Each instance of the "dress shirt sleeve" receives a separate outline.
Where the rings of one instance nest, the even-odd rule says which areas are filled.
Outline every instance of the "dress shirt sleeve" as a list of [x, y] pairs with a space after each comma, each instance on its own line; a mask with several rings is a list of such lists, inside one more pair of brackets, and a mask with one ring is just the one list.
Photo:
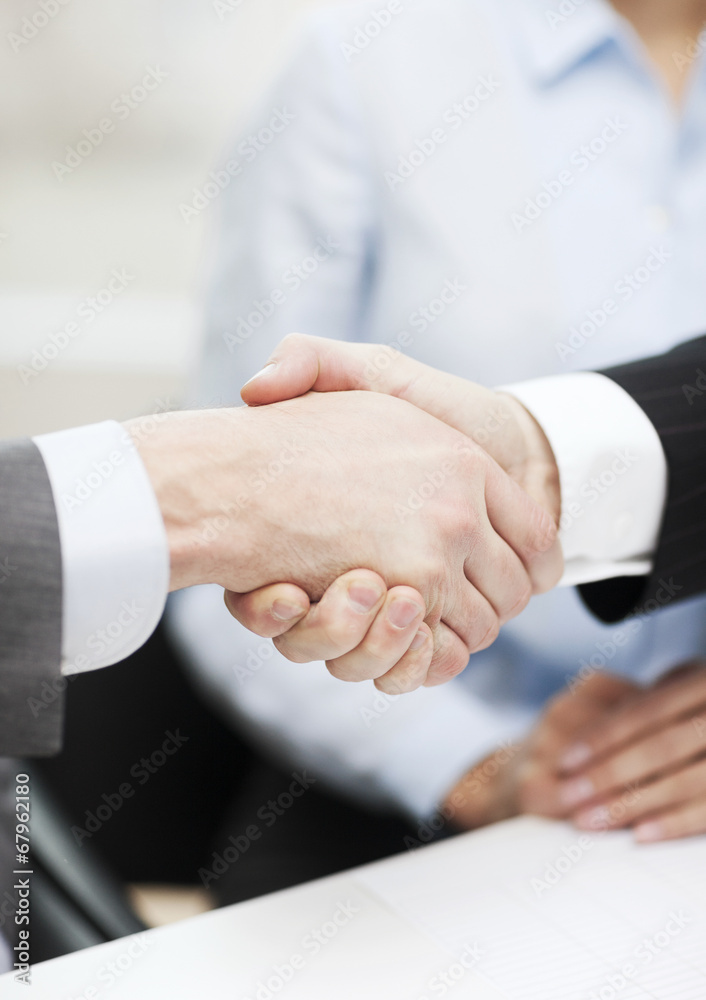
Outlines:
[[562, 510], [560, 530], [566, 565], [562, 585], [569, 586], [617, 577], [649, 575], [657, 544], [666, 499], [668, 475], [667, 464], [659, 436], [646, 414], [627, 392], [610, 379], [598, 373], [573, 373], [565, 375], [543, 378], [502, 387], [528, 409], [543, 428], [556, 457], [561, 482]]
[[34, 437], [46, 465], [56, 505], [62, 555], [63, 601], [62, 671], [66, 674], [90, 670], [116, 663], [132, 653], [148, 639], [162, 615], [169, 583], [169, 555], [166, 534], [159, 507], [141, 458], [128, 432], [118, 423], [112, 421]]

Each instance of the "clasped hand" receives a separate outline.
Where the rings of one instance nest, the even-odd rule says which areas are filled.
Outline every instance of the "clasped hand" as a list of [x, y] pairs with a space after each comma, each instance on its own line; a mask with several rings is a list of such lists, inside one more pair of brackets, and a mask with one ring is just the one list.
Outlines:
[[394, 694], [444, 682], [465, 668], [471, 654], [492, 644], [501, 625], [524, 609], [531, 595], [552, 588], [561, 576], [562, 560], [556, 527], [559, 511], [557, 470], [545, 437], [529, 415], [515, 400], [430, 368], [385, 348], [293, 335], [282, 342], [266, 368], [242, 389], [250, 424], [264, 455], [287, 435], [302, 442], [301, 453], [286, 474], [257, 498], [260, 518], [253, 518], [253, 544], [260, 546], [259, 570], [233, 585], [223, 576], [228, 610], [250, 630], [273, 639], [279, 651], [295, 662], [323, 659], [334, 676], [347, 680], [374, 679], [378, 689]]

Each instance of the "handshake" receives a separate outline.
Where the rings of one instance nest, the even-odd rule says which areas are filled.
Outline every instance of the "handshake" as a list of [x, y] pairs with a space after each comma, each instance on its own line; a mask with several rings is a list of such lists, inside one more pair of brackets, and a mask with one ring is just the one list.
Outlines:
[[167, 531], [171, 557], [171, 590], [211, 581], [224, 586], [229, 611], [253, 632], [273, 638], [280, 652], [297, 663], [323, 658], [334, 676], [351, 681], [373, 679], [381, 691], [400, 693], [447, 681], [464, 669], [471, 654], [493, 644], [501, 625], [521, 612], [532, 594], [550, 590], [561, 577], [563, 561], [558, 536], [560, 493], [556, 462], [542, 429], [517, 400], [423, 365], [388, 348], [291, 335], [282, 342], [266, 367], [241, 390], [248, 407], [169, 414], [153, 435], [140, 435], [138, 421], [128, 422], [156, 493]]

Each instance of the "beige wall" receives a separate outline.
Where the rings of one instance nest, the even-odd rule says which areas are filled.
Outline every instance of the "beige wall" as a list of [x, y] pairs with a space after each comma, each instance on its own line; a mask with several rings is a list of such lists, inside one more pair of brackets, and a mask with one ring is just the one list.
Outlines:
[[[43, 0], [50, 18], [25, 45], [17, 41], [25, 16], [43, 22], [40, 0], [4, 0], [0, 7], [0, 33], [5, 52], [0, 63], [0, 177], [0, 435], [28, 433], [160, 407], [167, 395], [176, 399], [199, 333], [199, 290], [203, 275], [203, 249], [214, 214], [208, 211], [186, 226], [177, 208], [217, 163], [245, 108], [280, 63], [302, 15], [325, 0], [230, 0], [232, 11], [204, 0]], [[23, 380], [17, 370], [74, 320], [81, 301], [105, 288], [114, 268], [131, 276], [126, 286], [93, 322], [78, 322], [79, 330], [40, 375]], [[51, 166], [106, 116], [115, 128], [72, 173], [59, 180]], [[163, 69], [167, 78], [123, 120], [110, 105], [140, 81], [149, 67]]]

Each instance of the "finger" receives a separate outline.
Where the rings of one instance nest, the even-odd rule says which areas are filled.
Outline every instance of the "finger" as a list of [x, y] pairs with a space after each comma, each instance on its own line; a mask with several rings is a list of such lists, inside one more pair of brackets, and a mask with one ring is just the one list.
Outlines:
[[668, 672], [658, 679], [655, 683], [655, 688], [662, 687], [671, 683], [676, 680], [681, 680], [688, 676], [692, 676], [699, 671], [706, 667], [706, 661], [702, 660], [693, 660], [679, 665]]
[[543, 714], [543, 722], [549, 723], [550, 727], [561, 732], [562, 736], [566, 734], [576, 736], [577, 732], [591, 724], [595, 725], [613, 710], [616, 704], [634, 696], [640, 689], [635, 685], [612, 676], [596, 672], [578, 687], [563, 691], [550, 700]]
[[576, 687], [562, 692], [551, 699], [545, 708], [543, 715], [531, 738], [532, 756], [550, 758], [555, 773], [571, 773], [562, 768], [562, 761], [569, 747], [574, 744], [578, 734], [597, 725], [626, 700], [633, 698], [640, 690], [636, 685], [612, 676], [597, 672]]
[[244, 385], [240, 395], [248, 405], [261, 405], [292, 398], [312, 390], [324, 392], [370, 389], [395, 395], [395, 384], [404, 384], [406, 372], [416, 363], [390, 348], [378, 345], [356, 344], [291, 333], [277, 347], [262, 370]]
[[[488, 603], [493, 611], [498, 627], [519, 614], [527, 605], [532, 595], [532, 583], [525, 567], [516, 553], [494, 530], [489, 520], [482, 516], [477, 531], [481, 540], [475, 545], [470, 541], [470, 551], [464, 563], [464, 570], [466, 578]], [[493, 634], [491, 642], [497, 636]]]
[[623, 789], [627, 786], [645, 782], [679, 764], [692, 760], [703, 751], [703, 744], [689, 720], [676, 723], [620, 750], [562, 782], [562, 801], [573, 809], [595, 798], [600, 798]]
[[276, 637], [289, 630], [306, 615], [310, 607], [310, 602], [306, 593], [293, 584], [274, 584], [246, 594], [239, 594], [229, 591], [225, 591], [224, 598], [226, 606], [233, 617], [255, 634], [268, 638]]
[[557, 527], [550, 513], [534, 501], [491, 459], [487, 459], [485, 495], [488, 518], [494, 530], [515, 552], [527, 570], [534, 593], [541, 593], [552, 588], [558, 583], [563, 571], [563, 557], [558, 539]]
[[298, 663], [334, 659], [343, 655], [360, 644], [366, 635], [385, 599], [387, 591], [383, 579], [377, 574], [368, 570], [353, 570], [338, 578], [326, 591], [318, 604], [313, 605], [307, 616], [292, 628], [275, 639], [275, 645], [286, 658]]
[[432, 631], [434, 646], [434, 653], [424, 686], [429, 687], [439, 686], [454, 678], [467, 667], [470, 656], [470, 651], [468, 647], [455, 631], [442, 621], [432, 626]]
[[650, 843], [674, 839], [706, 833], [706, 797], [698, 801], [685, 804], [665, 814], [646, 821], [635, 828], [635, 839], [641, 843]]
[[655, 814], [670, 810], [706, 796], [706, 761], [699, 761], [688, 766], [680, 768], [652, 783], [611, 798], [597, 806], [579, 811], [574, 818], [575, 824], [582, 829], [595, 829], [600, 822], [613, 828], [632, 826]]
[[241, 396], [248, 405], [260, 405], [288, 399], [312, 390], [325, 391], [366, 390], [398, 396], [463, 432], [472, 431], [474, 440], [501, 460], [508, 443], [502, 430], [507, 428], [510, 412], [507, 405], [497, 393], [458, 376], [448, 374], [421, 363], [387, 346], [372, 344], [359, 344], [291, 333], [277, 347], [264, 367], [242, 389]]
[[581, 686], [580, 691], [582, 696], [607, 707], [622, 703], [627, 699], [643, 693], [643, 689], [631, 682], [610, 674], [597, 670], [588, 677]]
[[421, 623], [414, 637], [409, 649], [387, 673], [375, 680], [375, 687], [384, 693], [391, 695], [397, 695], [412, 692], [424, 684], [427, 678], [434, 651], [432, 632], [428, 625]]
[[702, 726], [701, 735], [706, 737], [706, 720], [696, 718], [697, 714], [706, 710], [706, 670], [702, 669], [673, 680], [671, 683], [649, 691], [621, 710], [570, 748], [562, 762], [566, 770], [576, 770], [583, 767], [601, 754], [609, 753], [648, 732], [659, 728], [674, 719], [691, 714], [695, 730]]
[[559, 791], [559, 780], [548, 765], [535, 759], [530, 759], [520, 767], [517, 778], [520, 812], [543, 816], [550, 818], [563, 819], [569, 815], [569, 811], [560, 800]]
[[378, 678], [388, 673], [408, 651], [423, 621], [425, 610], [424, 600], [418, 592], [408, 587], [399, 586], [391, 589], [362, 641], [350, 651], [341, 656], [327, 659], [327, 667], [333, 676], [341, 680], [353, 682]]

